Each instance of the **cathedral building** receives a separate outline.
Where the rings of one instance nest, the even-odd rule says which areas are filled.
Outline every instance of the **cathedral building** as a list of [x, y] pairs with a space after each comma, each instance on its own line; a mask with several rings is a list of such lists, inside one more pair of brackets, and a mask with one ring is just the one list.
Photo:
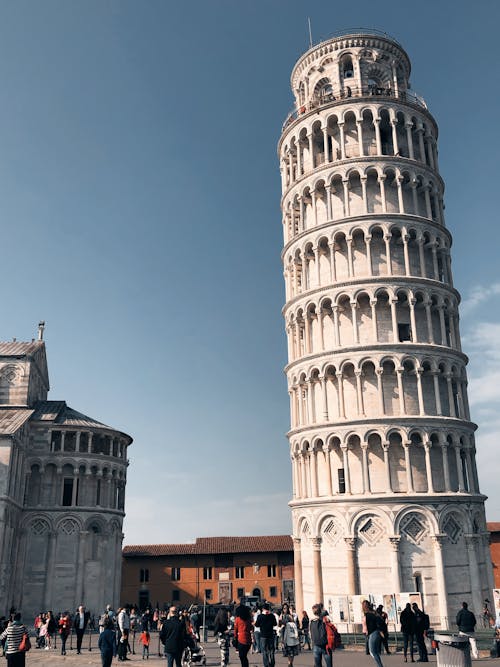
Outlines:
[[287, 374], [291, 417], [289, 436], [293, 478], [292, 512], [297, 606], [305, 609], [332, 596], [419, 592], [435, 627], [446, 627], [464, 600], [478, 613], [493, 586], [485, 512], [476, 469], [474, 431], [467, 398], [466, 356], [461, 349], [458, 309], [460, 297], [453, 285], [450, 256], [452, 237], [445, 223], [443, 199], [444, 185], [438, 166], [438, 127], [424, 99], [410, 89], [410, 60], [399, 42], [376, 30], [333, 37], [309, 49], [296, 63], [290, 79], [296, 105], [284, 124], [278, 148], [282, 181], [283, 258], [286, 293], [284, 312], [288, 344]]
[[82, 603], [97, 614], [108, 604], [119, 603], [121, 580], [121, 551], [128, 447], [133, 440], [129, 436], [76, 411], [60, 400], [48, 400], [49, 381], [42, 322], [36, 342], [0, 342], [0, 597], [3, 615], [12, 607], [21, 610], [27, 622], [40, 610], [73, 611]]

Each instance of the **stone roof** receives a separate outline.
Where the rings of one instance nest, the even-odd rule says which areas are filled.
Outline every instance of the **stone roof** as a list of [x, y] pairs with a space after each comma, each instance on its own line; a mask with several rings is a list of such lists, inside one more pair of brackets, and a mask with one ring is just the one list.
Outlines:
[[30, 417], [33, 413], [33, 409], [23, 408], [9, 408], [7, 407], [0, 410], [0, 435], [12, 435], [17, 432]]
[[58, 426], [64, 426], [77, 429], [103, 429], [117, 433], [120, 433], [127, 438], [132, 439], [128, 435], [120, 432], [115, 429], [92, 418], [69, 407], [65, 401], [40, 401], [35, 404], [35, 410], [32, 419], [33, 421], [50, 422]]
[[42, 341], [21, 342], [13, 341], [11, 342], [0, 342], [0, 356], [15, 357], [30, 355], [32, 355], [45, 345]]
[[201, 555], [231, 553], [243, 553], [284, 552], [293, 551], [292, 538], [288, 535], [279, 535], [277, 536], [241, 536], [196, 538], [195, 543], [175, 544], [132, 545], [123, 547], [123, 557], [183, 555]]

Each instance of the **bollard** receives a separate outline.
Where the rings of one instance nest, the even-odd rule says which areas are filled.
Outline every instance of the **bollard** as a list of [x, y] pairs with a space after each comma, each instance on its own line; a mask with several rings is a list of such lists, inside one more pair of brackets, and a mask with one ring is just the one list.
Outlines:
[[92, 631], [89, 627], [89, 647], [88, 649], [90, 653], [92, 650]]

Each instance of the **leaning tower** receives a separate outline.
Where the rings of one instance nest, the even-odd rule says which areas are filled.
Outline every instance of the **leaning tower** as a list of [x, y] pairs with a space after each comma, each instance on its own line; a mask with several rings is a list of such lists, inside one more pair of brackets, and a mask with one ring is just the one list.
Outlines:
[[437, 147], [438, 127], [423, 98], [409, 88], [410, 60], [398, 41], [374, 30], [333, 37], [308, 50], [297, 62], [290, 78], [296, 106], [284, 124], [278, 149], [282, 179], [283, 259], [286, 288], [285, 320], [288, 344], [287, 374], [291, 417], [289, 436], [293, 476], [292, 509], [297, 607], [309, 610], [315, 601], [327, 601], [335, 596], [419, 592], [435, 626], [445, 627], [465, 599], [477, 613], [493, 586], [484, 508], [485, 496], [480, 493], [475, 460], [474, 424], [470, 418], [467, 394], [466, 357], [461, 350], [458, 313], [459, 295], [452, 283], [450, 256], [451, 235], [445, 224], [443, 200], [444, 184], [439, 172]]

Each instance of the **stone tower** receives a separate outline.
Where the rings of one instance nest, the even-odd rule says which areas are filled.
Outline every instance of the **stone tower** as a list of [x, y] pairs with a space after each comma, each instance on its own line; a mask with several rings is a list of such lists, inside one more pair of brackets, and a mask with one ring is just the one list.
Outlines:
[[437, 125], [424, 100], [409, 88], [410, 60], [399, 43], [385, 34], [370, 31], [334, 37], [310, 49], [297, 62], [290, 78], [296, 106], [285, 122], [278, 148], [282, 180], [283, 258], [286, 293], [285, 316], [289, 362], [286, 368], [291, 410], [290, 448], [293, 476], [292, 512], [296, 575], [296, 601], [299, 608], [309, 610], [315, 601], [327, 601], [329, 596], [419, 591], [435, 626], [446, 626], [464, 598], [477, 613], [492, 587], [492, 572], [484, 508], [485, 495], [480, 494], [475, 460], [474, 425], [470, 419], [467, 396], [466, 357], [461, 351], [458, 314], [459, 294], [453, 287], [450, 260], [451, 234], [445, 225], [443, 200], [444, 184], [438, 169]]

